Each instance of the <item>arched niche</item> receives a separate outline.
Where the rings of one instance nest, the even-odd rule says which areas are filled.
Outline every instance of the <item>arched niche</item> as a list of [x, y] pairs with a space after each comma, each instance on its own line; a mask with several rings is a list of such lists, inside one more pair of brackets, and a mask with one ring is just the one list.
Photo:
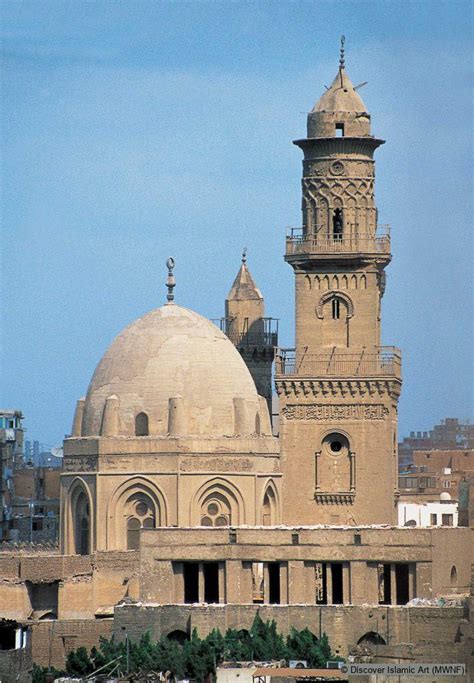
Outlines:
[[272, 526], [278, 524], [279, 518], [279, 509], [277, 491], [273, 481], [269, 481], [265, 487], [262, 500], [261, 517], [260, 523], [266, 526]]
[[139, 545], [140, 529], [153, 528], [167, 525], [167, 505], [163, 494], [155, 483], [144, 477], [136, 477], [121, 484], [116, 490], [109, 501], [107, 516], [107, 549], [137, 549]]
[[80, 478], [75, 478], [71, 484], [66, 495], [66, 516], [64, 528], [65, 539], [64, 540], [65, 552], [69, 554], [88, 555], [94, 550], [93, 545], [93, 530], [94, 512], [92, 498], [90, 491], [84, 480]]
[[[238, 488], [231, 482], [222, 478], [214, 478], [200, 486], [192, 498], [190, 505], [190, 526], [237, 526], [245, 523], [245, 508], [243, 496]], [[210, 513], [209, 506], [213, 506]]]
[[356, 644], [382, 645], [386, 645], [385, 639], [379, 634], [373, 631], [369, 631], [359, 638]]

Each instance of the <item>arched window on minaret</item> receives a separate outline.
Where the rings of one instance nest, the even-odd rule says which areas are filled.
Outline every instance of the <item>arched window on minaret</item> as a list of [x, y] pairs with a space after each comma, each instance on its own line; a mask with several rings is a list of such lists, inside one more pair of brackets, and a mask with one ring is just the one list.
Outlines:
[[343, 213], [341, 208], [335, 208], [333, 216], [333, 240], [342, 240], [343, 236]]

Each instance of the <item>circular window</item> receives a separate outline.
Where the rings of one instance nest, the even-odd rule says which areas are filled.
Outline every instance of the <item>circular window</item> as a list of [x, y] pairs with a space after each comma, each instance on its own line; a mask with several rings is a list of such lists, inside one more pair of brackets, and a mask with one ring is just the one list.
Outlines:
[[323, 440], [323, 448], [326, 453], [331, 456], [336, 457], [344, 455], [348, 455], [349, 451], [349, 444], [348, 440], [344, 435], [337, 433], [333, 433], [326, 436]]
[[146, 515], [148, 511], [148, 506], [145, 504], [147, 503], [139, 502], [136, 506], [136, 511], [138, 515], [142, 516]]
[[336, 161], [330, 166], [332, 174], [337, 175], [341, 175], [344, 173], [345, 169], [344, 164], [340, 161]]
[[217, 504], [213, 502], [209, 504], [207, 508], [207, 511], [209, 515], [215, 515], [219, 512], [219, 508]]

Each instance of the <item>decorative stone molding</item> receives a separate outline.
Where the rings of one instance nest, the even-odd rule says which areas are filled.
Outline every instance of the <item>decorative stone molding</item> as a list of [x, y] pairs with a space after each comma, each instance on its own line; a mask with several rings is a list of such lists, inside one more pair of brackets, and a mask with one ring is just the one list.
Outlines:
[[319, 491], [315, 491], [314, 498], [317, 503], [333, 505], [352, 505], [354, 501], [355, 496], [355, 492], [333, 493], [327, 493]]
[[210, 458], [208, 459], [192, 457], [180, 460], [179, 469], [183, 472], [195, 471], [210, 472], [244, 472], [253, 470], [255, 464], [248, 458], [235, 458], [231, 459], [225, 458]]
[[63, 465], [63, 472], [89, 472], [97, 470], [97, 457], [70, 456], [64, 458]]
[[281, 410], [281, 418], [289, 421], [298, 420], [313, 420], [317, 421], [336, 420], [350, 421], [357, 420], [384, 420], [390, 411], [382, 404], [346, 404], [336, 405], [314, 404], [288, 404]]
[[277, 393], [280, 397], [284, 396], [289, 397], [320, 397], [331, 396], [336, 398], [348, 396], [356, 397], [373, 396], [388, 396], [396, 401], [399, 398], [401, 389], [401, 380], [397, 379], [355, 380], [340, 380], [336, 379], [332, 380], [308, 379], [280, 379], [278, 376], [275, 381]]

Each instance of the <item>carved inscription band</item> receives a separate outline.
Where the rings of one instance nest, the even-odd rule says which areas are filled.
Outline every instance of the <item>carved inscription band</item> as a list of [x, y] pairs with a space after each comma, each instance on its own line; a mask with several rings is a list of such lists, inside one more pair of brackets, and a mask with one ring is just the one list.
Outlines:
[[331, 405], [310, 404], [308, 405], [287, 405], [282, 411], [282, 417], [287, 420], [384, 420], [389, 411], [386, 407], [381, 404], [353, 404]]

